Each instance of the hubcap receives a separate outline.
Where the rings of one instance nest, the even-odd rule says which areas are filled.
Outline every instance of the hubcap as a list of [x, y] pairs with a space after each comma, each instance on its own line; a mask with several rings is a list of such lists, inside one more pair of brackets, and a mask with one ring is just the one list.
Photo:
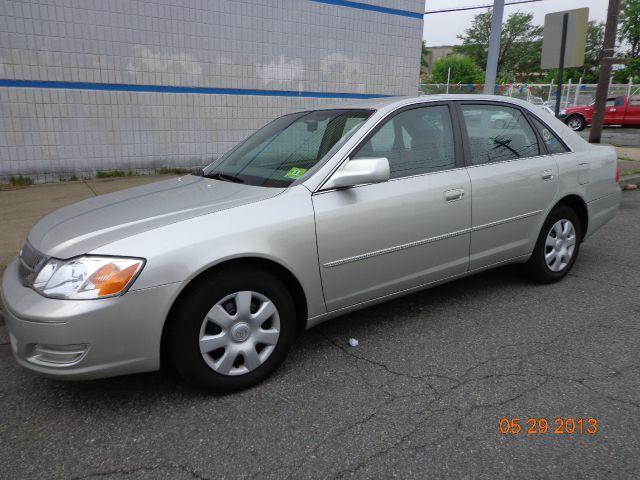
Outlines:
[[576, 235], [574, 226], [571, 221], [565, 219], [561, 219], [554, 224], [548, 233], [545, 244], [545, 261], [548, 268], [554, 272], [559, 272], [566, 268], [574, 254], [576, 242]]
[[579, 129], [581, 125], [581, 121], [580, 120], [576, 118], [573, 118], [569, 120], [568, 125], [574, 130], [575, 130]]
[[199, 339], [200, 352], [207, 365], [213, 370], [223, 375], [241, 375], [256, 369], [266, 361], [275, 349], [280, 334], [280, 319], [275, 305], [265, 296], [257, 292], [249, 291], [241, 291], [226, 296], [214, 305], [202, 322]]

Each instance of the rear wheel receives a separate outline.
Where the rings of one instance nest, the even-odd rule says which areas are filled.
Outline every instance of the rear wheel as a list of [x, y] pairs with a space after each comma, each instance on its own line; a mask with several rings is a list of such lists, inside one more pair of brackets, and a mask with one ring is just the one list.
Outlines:
[[172, 361], [176, 369], [184, 379], [191, 383], [217, 393], [225, 393], [247, 388], [260, 382], [269, 376], [284, 360], [293, 340], [296, 325], [294, 304], [288, 290], [276, 276], [262, 270], [246, 268], [228, 268], [215, 272], [201, 281], [180, 300], [171, 319], [169, 343]]
[[525, 265], [525, 270], [530, 277], [539, 283], [552, 283], [561, 280], [571, 269], [576, 260], [579, 252], [581, 233], [579, 220], [573, 209], [564, 205], [560, 205], [552, 210], [546, 220], [538, 237], [532, 256]]
[[574, 115], [567, 118], [566, 123], [572, 130], [577, 131], [583, 131], [587, 124], [586, 121], [582, 116], [578, 115]]

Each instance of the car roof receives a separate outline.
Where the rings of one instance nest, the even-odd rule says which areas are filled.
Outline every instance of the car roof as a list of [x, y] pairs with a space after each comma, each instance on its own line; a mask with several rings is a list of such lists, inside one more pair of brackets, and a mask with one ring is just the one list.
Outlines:
[[523, 106], [530, 110], [531, 104], [525, 101], [509, 97], [494, 95], [466, 94], [440, 94], [438, 95], [395, 96], [393, 97], [380, 97], [368, 99], [343, 101], [339, 103], [333, 103], [310, 109], [308, 108], [303, 110], [347, 109], [360, 109], [391, 110], [408, 105], [419, 103], [435, 101], [447, 101], [451, 100], [466, 101], [493, 101], [516, 104]]

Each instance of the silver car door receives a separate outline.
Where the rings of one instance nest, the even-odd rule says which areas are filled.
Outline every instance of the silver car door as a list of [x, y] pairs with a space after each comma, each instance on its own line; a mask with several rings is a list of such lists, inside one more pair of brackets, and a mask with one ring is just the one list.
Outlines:
[[502, 103], [460, 102], [463, 131], [467, 134], [466, 150], [473, 192], [472, 205], [472, 224], [470, 258], [470, 269], [474, 270], [527, 255], [532, 251], [545, 215], [550, 207], [558, 189], [558, 168], [554, 155], [548, 155], [522, 109]]
[[320, 268], [326, 303], [330, 311], [370, 300], [466, 272], [468, 268], [469, 234], [471, 215], [470, 179], [462, 165], [460, 138], [451, 118], [449, 105], [440, 103], [430, 106], [413, 106], [393, 113], [366, 137], [349, 158], [385, 157], [390, 161], [391, 179], [384, 183], [361, 185], [345, 189], [316, 192], [313, 196]]

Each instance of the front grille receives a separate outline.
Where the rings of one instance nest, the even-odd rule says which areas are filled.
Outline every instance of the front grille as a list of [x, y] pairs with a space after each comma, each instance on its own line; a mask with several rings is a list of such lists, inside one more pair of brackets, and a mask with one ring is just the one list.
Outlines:
[[21, 283], [25, 286], [30, 286], [33, 282], [37, 273], [47, 260], [46, 256], [35, 249], [27, 240], [19, 254], [19, 259], [18, 272]]

